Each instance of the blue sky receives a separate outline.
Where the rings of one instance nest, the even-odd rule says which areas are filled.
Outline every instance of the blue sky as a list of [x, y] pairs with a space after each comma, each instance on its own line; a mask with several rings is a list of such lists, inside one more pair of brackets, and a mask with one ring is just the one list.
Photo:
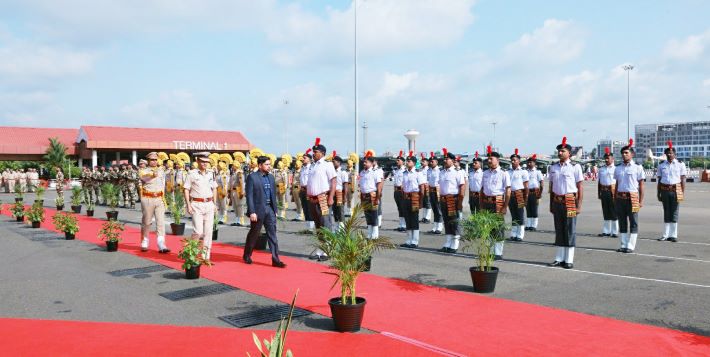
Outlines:
[[[359, 104], [360, 120], [369, 122], [368, 146], [377, 152], [401, 150], [406, 144], [402, 135], [410, 127], [422, 132], [418, 148], [425, 152], [446, 147], [455, 152], [479, 150], [492, 139], [492, 121], [498, 122], [495, 143], [505, 154], [519, 147], [522, 153], [549, 152], [565, 134], [572, 143], [590, 147], [600, 138], [626, 139], [626, 77], [621, 65], [632, 62], [636, 67], [631, 74], [631, 118], [632, 124], [710, 120], [710, 37], [710, 2], [698, 0], [666, 1], [358, 0]], [[0, 124], [75, 128], [83, 124], [242, 130], [257, 147], [279, 154], [286, 150], [286, 137], [291, 153], [305, 150], [316, 136], [341, 153], [353, 150], [353, 14], [351, 1], [128, 0], [116, 1], [64, 0], [0, 0]]]

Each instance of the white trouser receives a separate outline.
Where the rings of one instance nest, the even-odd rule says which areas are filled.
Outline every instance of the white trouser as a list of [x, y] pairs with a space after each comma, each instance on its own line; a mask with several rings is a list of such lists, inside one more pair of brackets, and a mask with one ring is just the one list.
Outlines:
[[400, 217], [399, 220], [399, 227], [401, 228], [405, 228], [406, 226], [406, 222], [404, 217]]
[[603, 228], [602, 233], [603, 234], [611, 234], [611, 222], [613, 221], [608, 220], [604, 220]]
[[574, 255], [575, 247], [565, 247], [565, 257], [564, 261], [567, 263], [572, 264], [574, 259]]
[[637, 243], [637, 238], [638, 234], [636, 233], [631, 233], [629, 236], [627, 246], [628, 249], [633, 250], [635, 249], [636, 241]]
[[523, 226], [518, 226], [518, 232], [517, 237], [521, 239], [523, 239], [525, 234], [525, 227]]
[[675, 223], [670, 223], [671, 227], [670, 232], [670, 237], [673, 238], [678, 238], [678, 224], [677, 222]]
[[563, 262], [565, 258], [565, 255], [566, 251], [565, 247], [557, 247], [557, 253], [556, 251], [555, 261], [558, 262]]
[[664, 232], [662, 236], [662, 238], [669, 238], [671, 233], [671, 224], [673, 223], [664, 223]]
[[210, 259], [211, 248], [212, 244], [212, 237], [214, 218], [215, 210], [215, 206], [213, 202], [201, 202], [193, 201], [191, 205], [193, 210], [192, 218], [193, 224], [193, 230], [195, 237], [202, 237], [204, 245], [207, 249], [204, 259]]
[[409, 244], [417, 245], [418, 247], [419, 241], [419, 230], [413, 230], [412, 233], [411, 243]]
[[451, 248], [451, 247], [453, 240], [453, 235], [448, 235], [447, 233], [446, 237], [446, 241], [443, 247], [447, 248]]

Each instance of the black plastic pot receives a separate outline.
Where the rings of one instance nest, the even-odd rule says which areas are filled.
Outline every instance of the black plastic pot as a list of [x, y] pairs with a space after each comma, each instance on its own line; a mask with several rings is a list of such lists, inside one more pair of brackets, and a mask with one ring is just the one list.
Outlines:
[[65, 232], [65, 239], [68, 240], [74, 240], [75, 238], [75, 234], [69, 233], [70, 232]]
[[196, 266], [192, 266], [190, 269], [186, 269], [185, 272], [186, 273], [185, 278], [188, 279], [192, 280], [197, 279], [200, 277], [200, 265]]
[[212, 240], [214, 241], [218, 240], [218, 230], [213, 230], [212, 235]]
[[117, 220], [118, 214], [120, 212], [116, 211], [107, 211], [106, 214], [108, 220]]
[[366, 298], [356, 297], [356, 304], [354, 305], [347, 304], [343, 305], [341, 302], [340, 296], [329, 300], [329, 304], [336, 331], [343, 332], [352, 332], [359, 331], [364, 314], [364, 311], [366, 303]]
[[15, 197], [15, 202], [22, 202], [23, 200], [23, 198], [21, 198]]
[[106, 243], [107, 251], [110, 252], [116, 252], [118, 249], [118, 241], [107, 241]]
[[31, 224], [32, 228], [40, 228], [41, 222], [42, 221], [32, 221]]
[[185, 223], [175, 224], [176, 223], [171, 223], [170, 225], [172, 232], [172, 234], [177, 236], [181, 236], [184, 234], [185, 228]]
[[71, 208], [73, 212], [78, 214], [82, 212], [81, 211], [82, 206], [80, 205], [74, 206], [76, 205], [72, 205]]
[[491, 271], [480, 271], [479, 267], [472, 267], [469, 269], [471, 275], [474, 291], [478, 293], [491, 293], [494, 291], [496, 283], [499, 270], [497, 267], [491, 267]]
[[24, 220], [24, 216], [19, 216], [21, 217], [16, 217], [16, 221], [19, 222], [23, 222]]
[[94, 210], [88, 210], [87, 208], [86, 215], [88, 217], [93, 217], [94, 213]]
[[57, 211], [62, 211], [64, 207], [64, 205], [57, 205], [56, 208]]

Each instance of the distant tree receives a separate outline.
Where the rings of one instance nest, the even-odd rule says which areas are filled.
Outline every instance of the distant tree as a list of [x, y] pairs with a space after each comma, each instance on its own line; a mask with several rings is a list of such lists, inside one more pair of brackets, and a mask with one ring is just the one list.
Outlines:
[[62, 167], [66, 164], [67, 160], [67, 148], [64, 144], [60, 142], [58, 138], [49, 138], [50, 144], [45, 153], [44, 157], [43, 157], [50, 169], [52, 169], [57, 166]]
[[710, 166], [710, 159], [705, 157], [692, 157], [688, 163], [690, 168], [704, 168], [708, 166]]

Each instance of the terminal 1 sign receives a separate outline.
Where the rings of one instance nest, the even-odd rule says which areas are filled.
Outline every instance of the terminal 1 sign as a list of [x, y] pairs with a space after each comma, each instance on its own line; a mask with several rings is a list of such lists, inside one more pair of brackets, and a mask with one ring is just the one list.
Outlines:
[[216, 142], [194, 141], [188, 141], [174, 140], [173, 142], [176, 150], [228, 150], [229, 146], [227, 142], [222, 143]]

